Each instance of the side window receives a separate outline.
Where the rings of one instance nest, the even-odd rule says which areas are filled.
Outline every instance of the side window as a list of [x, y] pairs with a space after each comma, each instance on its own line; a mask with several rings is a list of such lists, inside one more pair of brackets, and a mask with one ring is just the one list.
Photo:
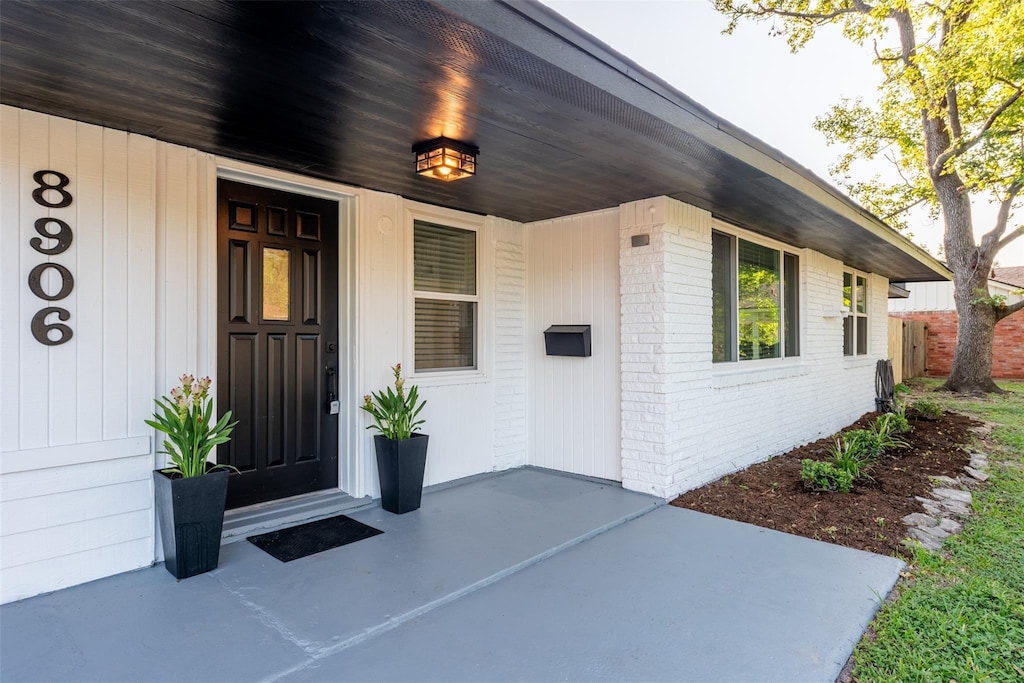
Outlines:
[[844, 341], [844, 356], [866, 355], [868, 351], [867, 281], [865, 276], [849, 272], [844, 272], [843, 277]]

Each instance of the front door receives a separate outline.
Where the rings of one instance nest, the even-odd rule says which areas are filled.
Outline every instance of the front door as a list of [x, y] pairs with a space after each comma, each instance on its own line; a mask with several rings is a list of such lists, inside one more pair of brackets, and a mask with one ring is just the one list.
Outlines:
[[337, 486], [338, 434], [337, 395], [338, 342], [338, 203], [222, 179], [218, 181], [218, 413], [230, 410], [238, 422], [230, 442], [219, 447], [216, 461], [234, 466], [238, 471], [229, 477], [227, 508], [234, 508]]

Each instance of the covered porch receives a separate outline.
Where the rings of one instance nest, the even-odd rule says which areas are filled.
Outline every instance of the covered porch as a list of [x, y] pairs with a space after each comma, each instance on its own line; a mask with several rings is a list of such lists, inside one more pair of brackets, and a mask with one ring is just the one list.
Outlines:
[[4, 680], [16, 681], [172, 681], [515, 680], [833, 681], [903, 565], [900, 561], [683, 510], [608, 483], [524, 467], [426, 493], [422, 510], [399, 517], [374, 508], [352, 515], [384, 534], [284, 564], [245, 541], [225, 545], [218, 570], [177, 583], [160, 565], [3, 606], [0, 621]]

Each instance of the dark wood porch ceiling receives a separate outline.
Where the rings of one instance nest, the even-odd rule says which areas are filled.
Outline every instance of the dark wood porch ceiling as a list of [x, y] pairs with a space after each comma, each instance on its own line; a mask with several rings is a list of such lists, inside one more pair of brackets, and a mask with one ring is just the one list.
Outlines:
[[[709, 210], [724, 220], [797, 246], [813, 248], [860, 269], [903, 281], [938, 280], [945, 272], [940, 264], [792, 160], [725, 122], [537, 3], [434, 0], [327, 2], [122, 2], [5, 0], [0, 7], [0, 99], [3, 103], [127, 131], [253, 163], [397, 194], [424, 202], [526, 222], [605, 208], [647, 197], [667, 195]], [[478, 176], [448, 184], [413, 174], [411, 144], [441, 135], [480, 146]]]

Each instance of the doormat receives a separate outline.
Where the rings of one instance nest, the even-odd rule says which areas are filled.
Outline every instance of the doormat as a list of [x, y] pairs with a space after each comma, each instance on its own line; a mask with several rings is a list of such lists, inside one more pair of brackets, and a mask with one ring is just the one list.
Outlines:
[[384, 533], [380, 530], [364, 524], [345, 515], [340, 515], [272, 532], [248, 537], [247, 540], [282, 562], [288, 562]]

